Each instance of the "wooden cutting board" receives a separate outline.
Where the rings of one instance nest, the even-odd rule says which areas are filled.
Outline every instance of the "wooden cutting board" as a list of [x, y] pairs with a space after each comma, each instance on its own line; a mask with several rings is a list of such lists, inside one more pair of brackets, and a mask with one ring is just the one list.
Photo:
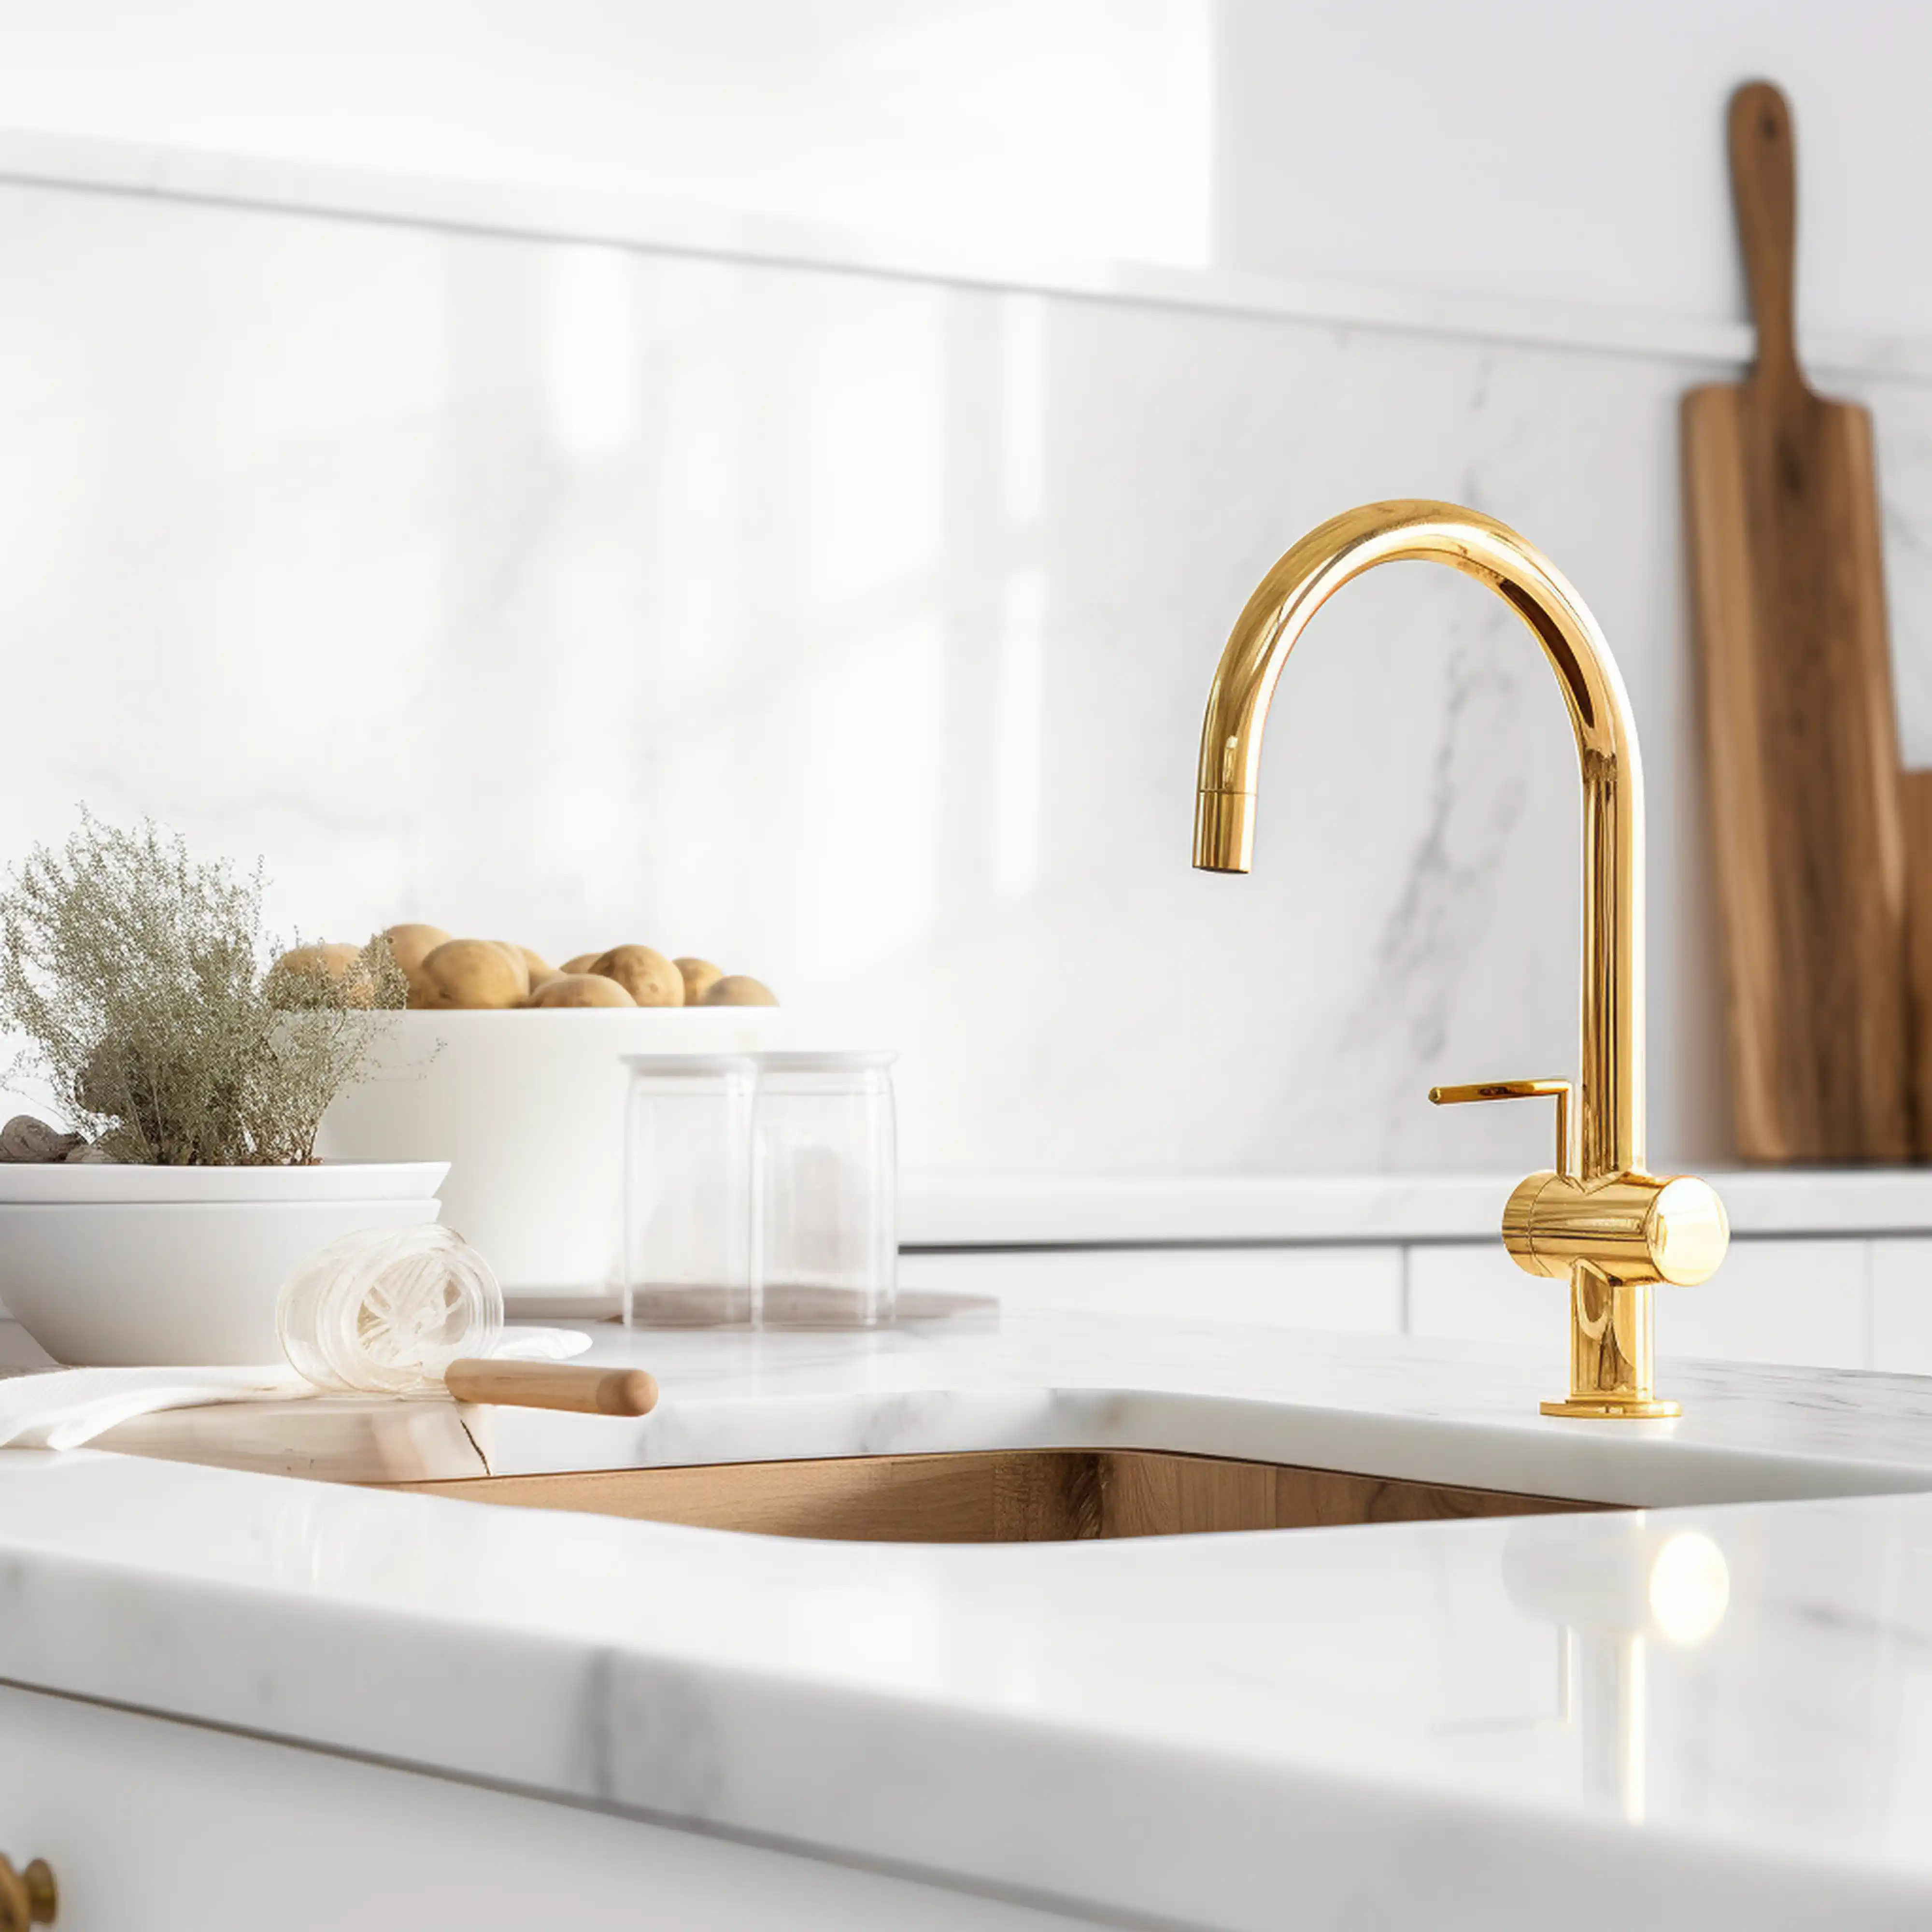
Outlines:
[[1920, 1160], [1932, 1160], [1932, 771], [1908, 771], [1903, 775], [1901, 793], [1906, 882], [1908, 989], [1913, 1062], [1913, 1107], [1916, 1154]]
[[1740, 1151], [1748, 1160], [1813, 1163], [1906, 1160], [1912, 1156], [1903, 833], [1871, 423], [1863, 406], [1822, 399], [1807, 383], [1796, 356], [1793, 320], [1795, 172], [1790, 110], [1778, 88], [1754, 82], [1732, 95], [1729, 122], [1730, 159], [1759, 350], [1748, 380], [1692, 390], [1683, 400], [1682, 430], [1694, 616], [1701, 660], [1714, 878], [1726, 946], [1735, 1121]]

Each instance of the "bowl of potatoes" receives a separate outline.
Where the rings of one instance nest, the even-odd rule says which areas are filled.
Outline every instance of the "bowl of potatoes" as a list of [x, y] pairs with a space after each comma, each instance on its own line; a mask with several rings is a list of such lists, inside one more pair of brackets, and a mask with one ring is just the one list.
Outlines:
[[370, 1078], [338, 1098], [325, 1117], [317, 1148], [326, 1159], [448, 1160], [442, 1219], [484, 1252], [509, 1294], [523, 1298], [600, 1298], [616, 1291], [620, 1262], [626, 1054], [750, 1052], [782, 1043], [784, 1018], [772, 992], [758, 980], [696, 957], [671, 957], [645, 944], [627, 942], [567, 958], [560, 964], [514, 942], [458, 937], [434, 926], [392, 926], [386, 936], [409, 983], [408, 1006], [384, 1030]]
[[[408, 983], [410, 1010], [476, 1011], [716, 1008], [776, 1006], [776, 998], [762, 982], [746, 975], [725, 973], [712, 962], [693, 956], [670, 958], [650, 946], [631, 942], [577, 956], [555, 967], [532, 950], [510, 941], [458, 938], [435, 926], [404, 922], [387, 928], [384, 935]], [[349, 952], [347, 948], [310, 948], [309, 952]]]

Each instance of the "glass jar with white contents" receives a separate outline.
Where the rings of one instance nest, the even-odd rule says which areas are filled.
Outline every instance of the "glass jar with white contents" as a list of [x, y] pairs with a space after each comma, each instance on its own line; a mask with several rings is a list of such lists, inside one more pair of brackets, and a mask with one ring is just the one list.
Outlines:
[[625, 1324], [650, 1327], [744, 1325], [751, 1321], [754, 1306], [751, 1259], [751, 1145], [756, 1066], [748, 1055], [655, 1054], [625, 1056], [630, 1072], [623, 1197], [622, 1277]]
[[892, 1319], [896, 1280], [896, 1138], [890, 1051], [760, 1053], [752, 1135], [753, 1280], [758, 1322], [770, 1328], [876, 1328]]

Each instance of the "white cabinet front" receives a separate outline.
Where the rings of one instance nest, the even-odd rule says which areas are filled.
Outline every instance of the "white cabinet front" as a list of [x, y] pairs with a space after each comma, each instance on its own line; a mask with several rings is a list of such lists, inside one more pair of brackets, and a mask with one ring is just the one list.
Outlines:
[[10, 1688], [0, 1688], [0, 1848], [16, 1865], [44, 1858], [59, 1886], [58, 1928], [82, 1932], [427, 1932], [429, 1928], [674, 1926], [729, 1932], [1054, 1932], [1073, 1921], [926, 1884], [311, 1750]]

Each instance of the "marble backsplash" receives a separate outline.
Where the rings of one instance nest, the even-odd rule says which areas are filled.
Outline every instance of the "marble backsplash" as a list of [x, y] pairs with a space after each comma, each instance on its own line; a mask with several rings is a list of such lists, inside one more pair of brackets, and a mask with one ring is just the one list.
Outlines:
[[[904, 1158], [918, 1168], [1183, 1171], [1500, 1168], [1544, 1158], [1550, 1124], [1538, 1109], [1430, 1110], [1431, 1082], [1562, 1072], [1575, 1054], [1577, 800], [1570, 730], [1540, 653], [1499, 602], [1440, 569], [1376, 572], [1325, 610], [1284, 679], [1271, 731], [1253, 877], [1198, 876], [1186, 864], [1199, 714], [1221, 641], [1256, 580], [1304, 527], [1363, 500], [1439, 495], [1502, 517], [1548, 550], [1592, 604], [1621, 661], [1642, 730], [1649, 788], [1652, 1153], [1721, 1161], [1730, 1142], [1678, 526], [1676, 402], [1708, 364], [525, 241], [38, 187], [0, 187], [0, 631], [9, 670], [0, 788], [9, 855], [66, 830], [80, 800], [112, 818], [153, 814], [202, 847], [268, 859], [278, 925], [346, 937], [402, 916], [516, 938], [558, 956], [634, 938], [760, 974], [814, 1024], [899, 1046]], [[1902, 717], [1908, 748], [1932, 751], [1932, 392], [1875, 380]]]

